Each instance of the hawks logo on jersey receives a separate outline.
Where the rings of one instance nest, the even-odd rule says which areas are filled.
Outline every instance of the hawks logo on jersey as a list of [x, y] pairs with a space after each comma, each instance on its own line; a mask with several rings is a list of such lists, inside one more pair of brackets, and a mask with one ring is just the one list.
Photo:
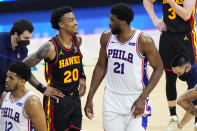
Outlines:
[[76, 64], [80, 64], [80, 56], [74, 56], [64, 59], [59, 60], [59, 69], [72, 65]]

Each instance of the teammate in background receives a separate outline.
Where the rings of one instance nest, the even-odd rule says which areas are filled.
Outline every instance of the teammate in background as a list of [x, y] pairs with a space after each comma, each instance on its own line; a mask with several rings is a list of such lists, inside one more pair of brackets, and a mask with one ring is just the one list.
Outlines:
[[[177, 97], [176, 84], [177, 77], [172, 71], [170, 64], [171, 61], [177, 54], [182, 53], [188, 56], [191, 60], [192, 64], [196, 62], [196, 41], [195, 39], [196, 35], [194, 29], [196, 23], [195, 20], [196, 4], [196, 0], [158, 0], [162, 2], [163, 15], [163, 19], [159, 19], [156, 15], [153, 8], [153, 3], [157, 0], [143, 0], [143, 3], [145, 8], [153, 22], [153, 23], [162, 33], [160, 38], [159, 51], [160, 54], [164, 65], [164, 69], [166, 74], [166, 95], [167, 97], [170, 114], [170, 122], [169, 122], [167, 130], [171, 131], [172, 130], [176, 130], [178, 123], [178, 118], [176, 112], [176, 101]], [[197, 118], [195, 120], [197, 123]]]
[[[80, 36], [76, 36], [77, 32], [77, 22], [75, 16], [72, 11], [71, 7], [63, 7], [57, 9], [52, 12], [51, 21], [52, 27], [58, 30], [59, 34], [55, 36], [46, 43], [37, 51], [25, 59], [24, 62], [30, 67], [37, 65], [40, 61], [44, 59], [45, 63], [45, 78], [48, 83], [48, 85], [53, 87], [63, 92], [63, 98], [56, 97], [56, 99], [50, 97], [44, 96], [43, 104], [45, 112], [47, 119], [47, 126], [48, 130], [53, 131], [53, 130], [60, 131], [78, 131], [81, 129], [82, 119], [81, 105], [80, 96], [84, 96], [86, 89], [86, 80], [85, 75], [83, 71], [82, 60], [82, 55], [79, 48], [82, 41]], [[36, 80], [31, 78], [31, 82], [39, 86], [42, 85]]]
[[[111, 30], [105, 31], [100, 38], [100, 42], [101, 46], [98, 61], [94, 70], [91, 82], [91, 84], [88, 96], [86, 103], [85, 110], [86, 116], [90, 119], [92, 119], [94, 114], [93, 109], [93, 97], [96, 91], [105, 76], [106, 89], [105, 90], [103, 102], [103, 115], [104, 131], [145, 131], [147, 124], [147, 115], [150, 114], [150, 109], [147, 98], [158, 82], [162, 74], [163, 70], [162, 62], [159, 54], [151, 37], [137, 29], [131, 28], [130, 23], [133, 19], [134, 15], [132, 10], [130, 6], [122, 3], [119, 3], [112, 6], [111, 10], [110, 19], [109, 25]], [[150, 81], [148, 80], [146, 70], [148, 61], [153, 68], [153, 72], [150, 78]]]
[[11, 131], [9, 130], [18, 131], [27, 131], [31, 130], [31, 131], [35, 129], [37, 131], [47, 131], [45, 114], [40, 101], [38, 97], [37, 97], [31, 92], [26, 89], [25, 86], [26, 81], [28, 81], [31, 76], [31, 69], [22, 62], [11, 62], [8, 70], [6, 79], [5, 88], [6, 91], [10, 91], [7, 93], [3, 93], [0, 100], [1, 117], [1, 130], [6, 131]]
[[5, 82], [7, 71], [8, 71], [9, 63], [13, 61], [21, 61], [27, 56], [28, 52], [28, 50], [26, 46], [29, 45], [30, 41], [31, 36], [32, 38], [32, 33], [34, 29], [32, 24], [30, 21], [23, 19], [19, 19], [21, 20], [16, 21], [13, 26], [10, 32], [4, 32], [0, 33], [0, 73], [0, 97], [5, 88]]
[[[171, 63], [172, 71], [178, 76], [180, 80], [185, 81], [186, 81], [188, 86], [188, 90], [193, 89], [197, 83], [197, 63], [191, 65], [191, 63], [188, 57], [182, 54], [179, 54], [172, 59]], [[191, 105], [183, 108], [187, 111], [184, 116], [180, 123], [178, 125], [179, 128], [184, 128], [182, 127], [192, 119], [192, 115], [194, 115], [195, 108], [191, 108]], [[185, 98], [180, 98], [178, 102], [178, 103], [182, 103]], [[193, 101], [194, 106], [195, 105], [197, 105], [197, 100]], [[195, 123], [195, 131], [197, 131], [197, 123]]]

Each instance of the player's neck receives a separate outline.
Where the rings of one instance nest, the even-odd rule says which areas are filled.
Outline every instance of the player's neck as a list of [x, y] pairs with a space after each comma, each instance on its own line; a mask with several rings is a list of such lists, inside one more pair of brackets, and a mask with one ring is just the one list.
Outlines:
[[129, 39], [132, 34], [133, 34], [134, 30], [133, 30], [129, 27], [130, 28], [126, 28], [122, 30], [120, 34], [117, 35], [117, 37], [119, 40], [120, 41], [125, 41]]
[[24, 97], [24, 95], [27, 91], [25, 88], [25, 87], [20, 88], [22, 87], [19, 88], [13, 92], [12, 91], [12, 95], [11, 96], [12, 100], [16, 100], [22, 97], [23, 95]]
[[118, 40], [120, 41], [124, 41], [128, 40], [132, 33], [133, 33], [133, 29], [132, 31], [130, 27], [128, 28], [122, 29], [121, 33], [117, 35]]
[[60, 41], [63, 46], [69, 49], [71, 46], [72, 48], [72, 40], [73, 36], [67, 33], [62, 31], [62, 32], [59, 33], [58, 37]]

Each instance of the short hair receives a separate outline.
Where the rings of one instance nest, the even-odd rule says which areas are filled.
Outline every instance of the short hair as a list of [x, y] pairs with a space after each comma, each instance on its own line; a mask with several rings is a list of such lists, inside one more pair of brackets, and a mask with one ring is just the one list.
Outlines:
[[130, 23], [133, 19], [134, 17], [134, 13], [132, 9], [129, 5], [123, 3], [119, 3], [114, 5], [113, 5], [111, 9], [111, 13], [115, 15], [116, 15], [119, 20], [123, 20], [127, 22], [127, 24], [131, 25], [130, 24]]
[[31, 70], [25, 63], [18, 61], [13, 61], [15, 62], [11, 62], [9, 66], [9, 69], [8, 70], [12, 72], [16, 73], [17, 76], [27, 81], [30, 79], [31, 75]]
[[55, 9], [52, 13], [50, 23], [51, 21], [52, 27], [53, 28], [59, 30], [59, 24], [58, 24], [61, 19], [61, 18], [65, 13], [69, 13], [72, 12], [72, 8], [70, 7], [63, 7]]
[[21, 20], [16, 21], [13, 26], [10, 32], [11, 36], [12, 35], [16, 32], [19, 34], [17, 35], [20, 35], [25, 31], [27, 30], [28, 31], [31, 33], [33, 32], [34, 28], [32, 24], [29, 20], [23, 19], [19, 19]]
[[185, 64], [189, 64], [190, 63], [191, 65], [191, 62], [188, 56], [187, 56], [183, 54], [178, 54], [180, 55], [176, 55], [171, 61], [171, 67], [177, 67], [177, 66], [181, 67], [185, 65]]

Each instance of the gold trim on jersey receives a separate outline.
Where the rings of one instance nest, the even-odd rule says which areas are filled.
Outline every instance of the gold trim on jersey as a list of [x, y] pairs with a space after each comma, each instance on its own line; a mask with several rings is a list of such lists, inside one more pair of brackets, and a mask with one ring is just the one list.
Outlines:
[[[48, 97], [47, 108], [46, 115], [47, 113], [46, 119], [47, 117], [47, 130], [50, 131], [51, 120], [50, 113], [50, 107], [51, 101], [50, 97]], [[49, 70], [48, 69], [48, 62], [45, 62], [45, 72], [47, 76], [48, 76], [49, 71], [48, 73]], [[47, 84], [50, 85], [51, 81], [49, 77], [48, 77]]]
[[[195, 49], [197, 48], [196, 39], [196, 34], [194, 29], [190, 32], [192, 32], [193, 38], [193, 43], [195, 47]], [[195, 50], [196, 52], [193, 53], [195, 53], [196, 57], [195, 59], [197, 59], [197, 54], [196, 56], [197, 53], [197, 50]]]

